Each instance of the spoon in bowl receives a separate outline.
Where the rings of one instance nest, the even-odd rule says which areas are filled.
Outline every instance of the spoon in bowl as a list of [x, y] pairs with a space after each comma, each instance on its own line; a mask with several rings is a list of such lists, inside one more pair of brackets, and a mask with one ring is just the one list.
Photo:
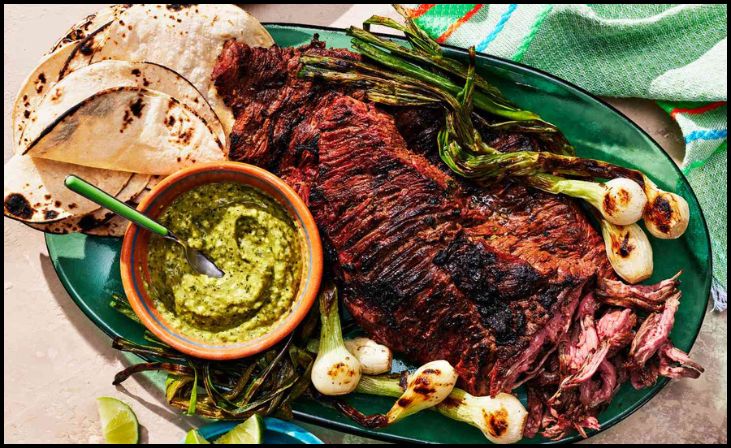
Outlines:
[[65, 186], [71, 190], [107, 209], [152, 232], [177, 243], [182, 246], [188, 263], [195, 272], [212, 277], [219, 278], [224, 275], [223, 271], [217, 267], [211, 259], [201, 252], [188, 246], [164, 226], [86, 181], [74, 175], [70, 175], [65, 178]]

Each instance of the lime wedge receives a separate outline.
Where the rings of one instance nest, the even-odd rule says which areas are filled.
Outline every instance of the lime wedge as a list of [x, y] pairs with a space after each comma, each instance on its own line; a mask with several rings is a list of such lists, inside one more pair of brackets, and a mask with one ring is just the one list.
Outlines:
[[97, 399], [99, 416], [101, 421], [103, 434], [107, 443], [114, 444], [134, 444], [138, 443], [139, 435], [138, 421], [132, 409], [125, 403], [117, 399], [109, 397], [101, 397]]
[[192, 428], [186, 435], [184, 443], [187, 444], [211, 444], [203, 437], [202, 437], [198, 431]]
[[264, 435], [265, 426], [262, 417], [256, 414], [244, 422], [236, 426], [230, 431], [217, 439], [214, 443], [219, 444], [262, 444]]

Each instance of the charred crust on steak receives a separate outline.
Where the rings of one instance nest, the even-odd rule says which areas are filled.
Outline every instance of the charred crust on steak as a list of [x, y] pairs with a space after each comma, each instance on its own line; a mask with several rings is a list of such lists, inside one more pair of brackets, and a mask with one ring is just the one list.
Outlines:
[[363, 285], [362, 292], [363, 296], [371, 299], [370, 302], [374, 303], [378, 308], [387, 314], [391, 314], [397, 310], [406, 297], [403, 293], [395, 289], [391, 283], [382, 279], [380, 279], [373, 282]]
[[304, 152], [310, 153], [314, 158], [314, 164], [319, 162], [318, 156], [319, 156], [318, 144], [320, 136], [318, 134], [313, 136], [305, 142], [296, 144], [294, 150], [294, 158], [296, 163], [301, 162]]

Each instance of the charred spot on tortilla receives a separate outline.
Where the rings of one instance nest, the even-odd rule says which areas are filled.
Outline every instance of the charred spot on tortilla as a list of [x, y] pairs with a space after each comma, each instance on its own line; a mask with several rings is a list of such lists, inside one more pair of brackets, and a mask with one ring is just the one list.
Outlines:
[[[24, 112], [24, 118], [28, 119], [30, 117], [31, 113], [30, 111], [26, 109]], [[22, 129], [22, 127], [19, 127], [19, 129]]]
[[[186, 129], [181, 131], [178, 135], [178, 139], [180, 143], [186, 144], [190, 143], [193, 135], [193, 128], [189, 127]], [[188, 158], [189, 155], [185, 157]]]
[[40, 73], [37, 78], [35, 85], [35, 89], [38, 94], [42, 93], [44, 87], [47, 81], [44, 73]]
[[29, 219], [34, 215], [34, 211], [27, 199], [22, 194], [16, 193], [12, 193], [4, 198], [4, 210], [11, 215], [24, 219]]
[[101, 224], [101, 221], [95, 219], [93, 215], [89, 214], [81, 218], [78, 223], [80, 230], [89, 230]]
[[93, 54], [94, 52], [94, 47], [92, 44], [93, 41], [89, 40], [89, 41], [82, 43], [79, 48], [79, 51], [83, 54], [88, 56]]
[[61, 99], [63, 90], [61, 88], [55, 87], [51, 92], [50, 100], [56, 102], [60, 99]]
[[59, 73], [58, 80], [62, 79], [73, 70], [70, 70], [70, 65], [75, 59], [79, 53], [87, 57], [91, 57], [97, 51], [101, 48], [101, 43], [97, 47], [96, 36], [108, 29], [112, 22], [108, 22], [89, 34], [76, 45], [69, 55]]
[[141, 71], [137, 68], [131, 70], [132, 76], [133, 74], [136, 78], [137, 77], [141, 76]]
[[134, 119], [134, 117], [139, 118], [141, 117], [141, 113], [144, 107], [143, 96], [141, 92], [136, 99], [130, 103], [129, 108], [124, 111], [122, 127], [119, 131], [120, 133], [124, 132], [129, 124], [131, 124]]
[[143, 97], [142, 93], [140, 93], [137, 100], [130, 105], [130, 110], [133, 114], [137, 118], [141, 117], [141, 112], [144, 107], [143, 100], [142, 102]]
[[47, 220], [51, 220], [57, 217], [58, 216], [58, 212], [54, 210], [46, 210], [44, 213], [44, 218]]

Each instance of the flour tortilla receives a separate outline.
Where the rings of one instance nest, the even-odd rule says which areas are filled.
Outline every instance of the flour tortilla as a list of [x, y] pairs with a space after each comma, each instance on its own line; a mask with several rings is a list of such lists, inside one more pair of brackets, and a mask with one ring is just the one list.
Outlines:
[[112, 22], [108, 22], [76, 43], [60, 71], [58, 78], [59, 80], [76, 70], [91, 64], [93, 55], [99, 51], [106, 40]]
[[[81, 232], [101, 227], [116, 215], [112, 212], [99, 206], [96, 210], [85, 214], [77, 214], [61, 220], [48, 223], [28, 223], [29, 226], [47, 233], [66, 234], [73, 232]], [[133, 174], [126, 185], [114, 196], [119, 200], [123, 202], [128, 202], [133, 200], [139, 196], [145, 189], [151, 178], [149, 175]]]
[[105, 32], [107, 38], [103, 43], [91, 45], [94, 51], [77, 55], [71, 66], [77, 66], [105, 59], [152, 62], [168, 67], [190, 81], [206, 97], [221, 121], [228, 136], [234, 123], [232, 112], [222, 101], [211, 81], [212, 70], [225, 42], [232, 39], [254, 46], [269, 47], [274, 41], [264, 27], [254, 18], [236, 5], [225, 4], [177, 5], [148, 5], [134, 4], [118, 15]]
[[[101, 224], [90, 229], [81, 230], [80, 232], [88, 235], [114, 237], [122, 237], [124, 234], [129, 224], [128, 220], [120, 216], [115, 214], [108, 220]], [[137, 204], [133, 201], [130, 205], [136, 208]]]
[[92, 168], [49, 160], [37, 159], [21, 155], [14, 155], [4, 166], [4, 215], [28, 223], [35, 223], [59, 221], [74, 215], [82, 215], [98, 209], [99, 205], [87, 200], [65, 187], [64, 180], [67, 175], [74, 173], [113, 195], [118, 194], [133, 176], [129, 173]]
[[54, 44], [49, 53], [52, 53], [65, 46], [73, 44], [83, 39], [106, 24], [110, 22], [130, 5], [126, 4], [118, 4], [105, 7], [97, 12], [86, 17], [75, 24]]
[[[15, 99], [12, 113], [13, 149], [14, 154], [23, 154], [31, 140], [24, 135], [26, 127], [32, 122], [34, 113], [48, 91], [61, 79], [74, 70], [88, 65], [90, 56], [99, 49], [106, 36], [110, 21], [87, 35], [84, 39], [61, 46], [51, 53], [43, 57], [37, 66], [25, 80]], [[84, 61], [76, 60], [77, 55], [84, 56]]]
[[[143, 88], [129, 87], [115, 87], [97, 93], [79, 103], [51, 122], [28, 147], [26, 154], [35, 157], [111, 170], [116, 170], [147, 174], [168, 174], [195, 163], [225, 160], [226, 154], [222, 144], [210, 126], [192, 109], [170, 96], [163, 93]], [[46, 123], [40, 109], [38, 123]]]
[[217, 117], [203, 95], [185, 79], [173, 71], [160, 65], [144, 62], [130, 62], [114, 60], [105, 60], [81, 68], [70, 73], [47, 90], [46, 95], [31, 114], [31, 120], [24, 133], [23, 140], [29, 142], [35, 141], [44, 129], [69, 109], [96, 93], [110, 88], [126, 86], [147, 88], [167, 94], [196, 111], [212, 128], [222, 142], [226, 140], [226, 135]]
[[59, 74], [70, 54], [74, 51], [75, 45], [70, 45], [59, 49], [54, 52], [43, 57], [40, 62], [23, 83], [15, 99], [12, 114], [13, 150], [15, 154], [22, 153], [29, 142], [22, 139], [23, 132], [30, 121], [33, 113], [45, 94], [58, 80]]

